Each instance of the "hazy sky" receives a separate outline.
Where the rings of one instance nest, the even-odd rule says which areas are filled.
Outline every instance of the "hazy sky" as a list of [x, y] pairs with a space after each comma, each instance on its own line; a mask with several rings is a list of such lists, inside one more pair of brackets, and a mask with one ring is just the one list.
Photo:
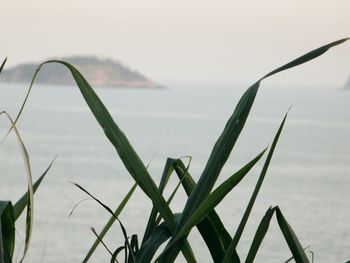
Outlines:
[[[316, 47], [350, 35], [350, 0], [323, 1], [319, 0], [270, 0], [262, 1], [206, 0], [36, 0], [0, 0], [1, 33], [0, 50], [1, 57], [8, 56], [8, 66], [32, 60], [39, 61], [48, 57], [78, 54], [97, 55], [117, 59], [138, 70], [157, 81], [165, 83], [170, 81], [193, 82], [251, 83], [268, 71]], [[333, 86], [342, 85], [350, 75], [350, 44], [346, 43], [313, 62], [301, 68], [274, 77], [269, 83]]]

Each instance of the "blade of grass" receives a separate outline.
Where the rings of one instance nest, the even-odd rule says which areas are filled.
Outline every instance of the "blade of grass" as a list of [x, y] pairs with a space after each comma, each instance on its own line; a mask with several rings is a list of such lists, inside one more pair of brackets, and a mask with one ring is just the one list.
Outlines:
[[232, 257], [235, 250], [242, 234], [251, 212], [256, 199], [258, 194], [260, 190], [266, 174], [271, 160], [276, 146], [283, 128], [288, 114], [288, 111], [287, 113], [283, 119], [275, 136], [267, 157], [255, 187], [252, 195], [238, 227], [236, 232], [226, 253], [226, 255], [223, 262], [230, 262], [230, 258]]
[[138, 254], [136, 255], [139, 262], [151, 262], [151, 261], [159, 247], [167, 240], [171, 237], [171, 233], [168, 228], [166, 224], [164, 222], [155, 228], [155, 229], [141, 247]]
[[[179, 180], [179, 181], [168, 198], [167, 201], [167, 203], [169, 206], [175, 196], [182, 183], [182, 180]], [[186, 168], [185, 167], [185, 171], [188, 171], [191, 163], [192, 157], [189, 157], [189, 162]], [[160, 220], [161, 222], [161, 217], [159, 216], [158, 216], [155, 222], [156, 227], [158, 224], [159, 226]], [[183, 179], [185, 178], [184, 176]]]
[[109, 254], [113, 257], [113, 253], [111, 251], [103, 241], [101, 237], [97, 234], [96, 230], [92, 227], [90, 229], [95, 236], [103, 246]]
[[[138, 240], [138, 236], [135, 234], [131, 236], [131, 240], [130, 244], [131, 246], [132, 252], [135, 256], [138, 253], [139, 249]], [[133, 258], [131, 256], [131, 251], [129, 254], [129, 259]], [[133, 263], [131, 262], [133, 261], [129, 260], [130, 263]]]
[[[168, 239], [171, 237], [171, 233], [168, 228], [164, 221], [163, 223], [162, 223], [154, 229], [149, 237], [144, 243], [141, 247], [138, 254], [136, 255], [139, 262], [151, 262], [151, 261], [159, 247]], [[178, 221], [180, 217], [179, 213], [178, 215], [175, 215], [175, 220]]]
[[310, 263], [301, 244], [293, 230], [287, 221], [284, 217], [279, 207], [276, 207], [276, 215], [278, 223], [286, 241], [293, 256], [296, 262]]
[[[335, 46], [347, 41], [350, 38], [345, 38], [323, 46], [308, 53], [268, 73], [254, 84], [244, 93], [227, 123], [222, 133], [216, 142], [208, 161], [198, 182], [194, 190], [191, 194], [187, 201], [179, 223], [177, 226], [173, 236], [176, 236], [178, 232], [187, 222], [187, 221], [205, 198], [209, 195], [219, 175], [231, 152], [244, 126], [256, 96], [261, 81], [270, 76], [282, 71], [299, 65], [316, 58]], [[167, 255], [164, 255], [164, 259], [174, 261], [179, 251], [180, 245], [178, 247], [168, 251]], [[170, 254], [173, 256], [170, 258]]]
[[121, 246], [117, 248], [113, 254], [111, 258], [111, 259], [110, 263], [112, 263], [116, 262], [118, 263], [118, 262], [117, 257], [120, 252], [127, 249], [126, 248], [125, 246]]
[[192, 215], [182, 229], [178, 232], [178, 236], [173, 236], [174, 242], [175, 242], [182, 238], [189, 233], [192, 228], [203, 220], [207, 214], [213, 210], [224, 198], [248, 173], [260, 159], [263, 155], [267, 149], [265, 149], [251, 161], [227, 179], [219, 186], [206, 198], [204, 200]]
[[127, 234], [126, 230], [124, 226], [118, 217], [114, 215], [113, 211], [106, 205], [98, 199], [95, 197], [84, 188], [78, 184], [73, 182], [71, 183], [73, 184], [88, 195], [92, 198], [99, 204], [115, 218], [118, 222], [121, 228], [124, 238], [133, 260], [131, 261], [135, 263], [137, 262], [132, 251], [132, 249], [130, 243], [129, 243]]
[[[218, 215], [213, 208], [213, 211], [208, 213], [208, 214], [197, 226], [197, 227], [207, 246], [210, 252], [214, 262], [221, 262], [226, 251], [232, 239], [230, 235], [227, 231]], [[184, 188], [187, 195], [190, 195], [196, 184], [192, 177], [181, 160], [174, 160], [174, 167], [177, 174]], [[240, 262], [237, 252], [235, 255], [235, 262]]]
[[[167, 183], [173, 171], [172, 160], [168, 158], [165, 164], [159, 185], [159, 191], [162, 196]], [[156, 220], [158, 213], [158, 212], [157, 208], [153, 205], [148, 221], [146, 229], [141, 244], [145, 244], [144, 243], [149, 237], [155, 228], [157, 227]]]
[[272, 217], [275, 212], [275, 208], [270, 207], [262, 219], [255, 234], [254, 238], [248, 253], [245, 263], [253, 263], [253, 262], [262, 242], [268, 230], [270, 222]]
[[23, 160], [24, 162], [25, 170], [27, 177], [28, 189], [27, 202], [26, 225], [25, 231], [26, 233], [25, 241], [24, 250], [22, 257], [20, 260], [20, 263], [22, 262], [28, 251], [31, 238], [32, 231], [33, 225], [33, 217], [34, 195], [32, 178], [29, 155], [24, 144], [17, 128], [14, 122], [11, 117], [6, 111], [2, 111], [0, 114], [4, 114], [8, 119], [11, 123], [17, 139]]
[[[27, 204], [28, 196], [28, 192], [27, 192], [18, 200], [14, 206], [14, 212], [15, 220], [17, 220], [25, 208]], [[54, 162], [56, 158], [56, 156], [52, 161], [48, 167], [44, 172], [37, 180], [33, 185], [33, 192], [35, 193], [42, 181], [50, 169]]]
[[[285, 263], [291, 262], [294, 258], [294, 256], [291, 257], [284, 262]], [[303, 248], [304, 251], [309, 248], [310, 248], [310, 245]], [[310, 262], [313, 262], [313, 255], [312, 257], [312, 261]], [[310, 251], [309, 251], [310, 253], [312, 252]]]
[[[111, 217], [106, 224], [102, 230], [99, 234], [99, 237], [102, 239], [108, 231], [115, 221], [117, 219], [114, 217], [118, 217], [126, 205], [130, 198], [134, 192], [137, 186], [137, 184], [135, 183], [127, 194], [114, 212], [114, 216], [111, 216]], [[97, 247], [100, 243], [100, 239], [96, 239], [95, 241], [89, 250], [82, 262], [85, 263], [89, 260], [92, 255]]]

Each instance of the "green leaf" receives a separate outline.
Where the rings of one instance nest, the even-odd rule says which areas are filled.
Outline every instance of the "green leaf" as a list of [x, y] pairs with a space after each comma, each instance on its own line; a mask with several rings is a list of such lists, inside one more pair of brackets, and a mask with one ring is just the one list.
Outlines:
[[224, 198], [243, 178], [260, 159], [263, 155], [266, 150], [265, 148], [260, 154], [234, 174], [226, 180], [219, 186], [206, 198], [204, 200], [189, 219], [182, 229], [178, 233], [178, 235], [173, 237], [174, 241], [175, 242], [183, 237], [188, 234], [193, 227], [202, 221], [204, 217], [213, 210]]
[[[116, 220], [116, 217], [118, 217], [124, 208], [135, 190], [137, 186], [135, 183], [127, 194], [114, 212], [114, 216], [111, 216], [111, 217], [106, 224], [103, 229], [98, 236], [102, 239]], [[87, 254], [82, 262], [87, 262], [90, 258], [99, 244], [100, 244], [100, 239], [97, 238], [89, 250]]]
[[276, 207], [276, 215], [278, 223], [286, 241], [293, 256], [296, 262], [308, 263], [309, 261], [302, 246], [299, 241], [296, 235], [291, 227], [284, 217], [279, 207]]
[[[230, 243], [232, 239], [215, 210], [214, 209], [196, 226], [198, 230], [203, 238], [211, 254], [212, 258], [214, 262], [221, 262]], [[177, 174], [184, 188], [187, 195], [190, 195], [196, 184], [192, 177], [189, 173], [182, 161], [178, 159], [179, 160], [174, 160], [174, 167]], [[235, 255], [235, 263], [240, 261], [236, 252]]]
[[1, 73], [6, 63], [7, 59], [6, 57], [0, 67], [0, 73]]
[[131, 250], [129, 252], [129, 260], [128, 262], [130, 263], [139, 262], [136, 258], [136, 256], [134, 259], [134, 255], [136, 255], [138, 253], [139, 249], [138, 243], [138, 239], [137, 235], [132, 235], [130, 243], [130, 246]]
[[13, 208], [12, 203], [9, 201], [0, 201], [0, 263], [12, 263], [12, 259], [14, 250], [15, 240], [15, 224]]
[[[122, 246], [118, 247], [112, 255], [110, 262], [111, 263], [119, 262], [117, 260], [117, 258], [118, 254], [122, 251], [124, 251], [122, 250], [126, 251], [126, 246]], [[124, 256], [127, 257], [127, 256], [128, 255]]]
[[34, 195], [32, 179], [30, 161], [29, 155], [25, 146], [18, 130], [16, 127], [15, 123], [12, 119], [10, 115], [5, 111], [1, 112], [0, 113], [0, 114], [4, 114], [12, 124], [11, 126], [13, 129], [15, 133], [19, 146], [23, 160], [27, 177], [28, 190], [27, 201], [26, 225], [26, 226], [25, 230], [26, 234], [24, 245], [24, 250], [22, 258], [20, 259], [20, 263], [22, 262], [28, 251], [31, 238], [32, 231], [33, 225], [33, 217]]
[[253, 263], [253, 262], [262, 242], [268, 230], [271, 219], [275, 211], [275, 208], [270, 207], [262, 219], [255, 234], [254, 238], [248, 253], [245, 263]]
[[[168, 158], [164, 167], [161, 179], [159, 186], [159, 191], [162, 196], [163, 193], [166, 185], [174, 169], [173, 166], [173, 160], [169, 158]], [[147, 240], [153, 231], [157, 226], [156, 220], [158, 213], [158, 211], [154, 205], [153, 205], [148, 221], [146, 229], [143, 237], [142, 244]]]
[[[27, 192], [20, 198], [14, 206], [14, 212], [15, 220], [17, 220], [25, 208], [27, 204], [28, 196], [28, 192]], [[55, 159], [50, 163], [50, 164], [46, 170], [44, 172], [37, 180], [33, 185], [33, 192], [35, 193], [42, 181], [50, 169]]]
[[256, 185], [252, 195], [246, 209], [242, 218], [232, 241], [227, 251], [227, 253], [224, 259], [224, 262], [230, 262], [230, 258], [231, 258], [243, 232], [245, 226], [247, 222], [258, 194], [260, 190], [266, 174], [276, 146], [281, 133], [285, 123], [287, 116], [288, 112], [283, 119], [275, 136], [267, 157], [263, 167]]
[[[168, 228], [166, 224], [164, 222], [157, 226], [152, 232], [147, 240], [144, 242], [136, 256], [139, 262], [151, 262], [151, 261], [159, 247], [168, 239], [171, 237], [171, 233]], [[178, 220], [179, 216], [177, 216]]]

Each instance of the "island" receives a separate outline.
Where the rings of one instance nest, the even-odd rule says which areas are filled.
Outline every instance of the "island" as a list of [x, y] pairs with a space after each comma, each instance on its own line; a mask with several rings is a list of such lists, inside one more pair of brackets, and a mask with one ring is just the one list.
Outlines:
[[[75, 66], [83, 75], [92, 86], [118, 87], [139, 88], [157, 88], [161, 87], [160, 85], [146, 77], [140, 73], [127, 67], [120, 62], [110, 59], [103, 59], [93, 56], [72, 56], [68, 57], [58, 58]], [[51, 63], [44, 66], [40, 72], [36, 80], [37, 83], [47, 84], [70, 85], [74, 85], [75, 82], [69, 71], [62, 65], [55, 63]], [[40, 63], [30, 63], [22, 64], [6, 70], [2, 73], [1, 81], [10, 82], [21, 82], [30, 83], [36, 69]]]

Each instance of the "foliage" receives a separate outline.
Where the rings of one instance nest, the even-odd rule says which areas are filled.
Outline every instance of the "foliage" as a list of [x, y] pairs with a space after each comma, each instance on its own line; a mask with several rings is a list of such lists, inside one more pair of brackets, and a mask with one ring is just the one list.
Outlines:
[[[287, 114], [282, 121], [271, 145], [253, 193], [236, 232], [231, 236], [214, 209], [236, 185], [243, 179], [262, 157], [267, 149], [264, 150], [216, 188], [214, 186], [245, 124], [261, 83], [264, 79], [280, 72], [302, 64], [316, 58], [335, 46], [349, 40], [342, 39], [316, 49], [270, 72], [253, 84], [242, 96], [215, 145], [199, 179], [196, 183], [190, 174], [189, 170], [180, 159], [167, 159], [159, 186], [157, 186], [144, 164], [132, 146], [127, 137], [118, 126], [102, 102], [80, 72], [72, 65], [64, 61], [52, 60], [40, 64], [36, 70], [29, 89], [21, 108], [12, 126], [15, 130], [15, 125], [21, 114], [37, 76], [43, 66], [49, 63], [57, 63], [62, 65], [70, 71], [86, 102], [107, 137], [114, 147], [123, 163], [136, 183], [122, 202], [118, 209], [114, 212], [80, 185], [78, 187], [92, 197], [111, 214], [111, 218], [97, 238], [84, 260], [87, 262], [98, 244], [115, 220], [119, 221], [126, 241], [111, 252], [111, 262], [116, 262], [119, 254], [124, 251], [124, 262], [149, 262], [153, 260], [160, 262], [171, 262], [175, 260], [180, 251], [188, 262], [197, 262], [187, 238], [190, 232], [196, 226], [209, 249], [213, 262], [241, 262], [236, 249], [250, 215], [256, 199], [265, 177], [277, 143], [286, 120]], [[128, 201], [137, 185], [148, 197], [153, 204], [142, 241], [139, 246], [138, 235], [128, 236], [124, 227], [118, 218], [120, 213]], [[294, 258], [298, 262], [309, 262], [304, 249], [290, 225], [284, 217], [279, 207], [270, 207], [258, 227], [245, 262], [252, 262], [268, 229], [272, 217], [275, 213], [278, 224]], [[175, 174], [179, 177], [179, 183], [184, 189], [188, 197], [183, 210], [179, 213], [174, 213], [170, 207], [170, 203], [178, 188], [177, 186], [168, 200], [162, 195], [170, 177]], [[6, 222], [13, 222], [13, 206], [8, 202], [1, 205], [4, 217], [2, 227], [8, 227], [2, 236], [6, 243], [4, 258], [12, 253], [12, 225]], [[168, 240], [163, 251], [156, 252]]]

